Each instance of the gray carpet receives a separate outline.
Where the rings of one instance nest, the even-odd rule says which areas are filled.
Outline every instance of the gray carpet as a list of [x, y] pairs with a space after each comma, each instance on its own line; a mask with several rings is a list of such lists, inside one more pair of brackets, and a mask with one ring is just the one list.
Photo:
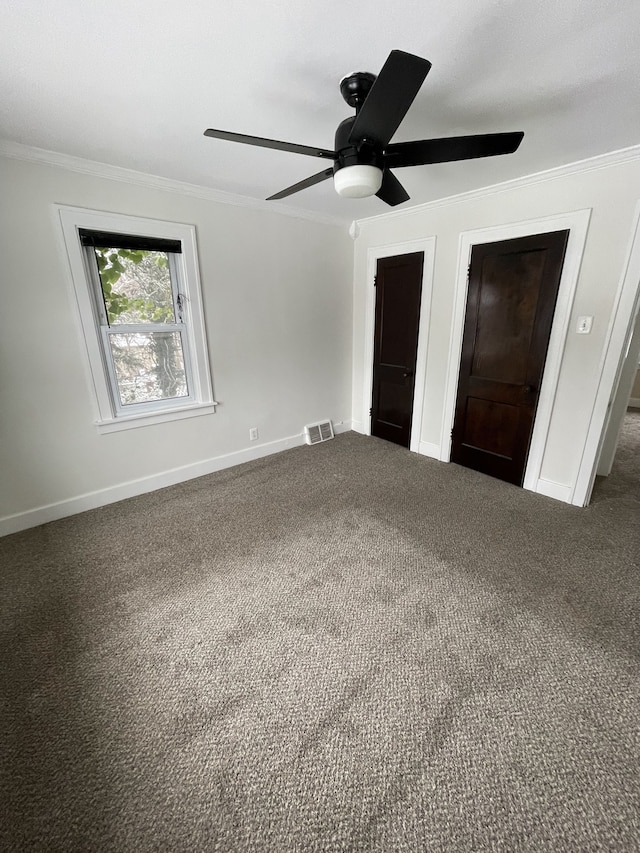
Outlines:
[[2, 656], [1, 850], [5, 851], [313, 851], [640, 851], [640, 465], [639, 414], [631, 415], [612, 477], [598, 485], [589, 509], [572, 508], [456, 466], [440, 464], [384, 442], [348, 433], [315, 448], [305, 447], [2, 539]]

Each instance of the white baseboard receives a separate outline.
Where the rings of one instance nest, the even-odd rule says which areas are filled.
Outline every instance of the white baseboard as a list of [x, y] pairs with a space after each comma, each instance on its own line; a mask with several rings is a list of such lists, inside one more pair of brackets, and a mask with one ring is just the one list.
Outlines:
[[571, 503], [572, 495], [572, 490], [571, 486], [561, 484], [541, 478], [539, 478], [536, 485], [535, 492], [554, 499], [567, 503]]
[[628, 403], [628, 407], [639, 408], [640, 408], [640, 398], [635, 398], [633, 397], [629, 399]]
[[[541, 478], [538, 479], [535, 492], [567, 503], [571, 503], [572, 493], [571, 487]], [[421, 441], [419, 447], [419, 453], [426, 456], [440, 460], [440, 454], [441, 450], [440, 445], [428, 442]]]
[[420, 441], [418, 451], [422, 455], [423, 455], [440, 460], [440, 445], [435, 443]]
[[[105, 489], [99, 490], [23, 512], [0, 518], [0, 537], [14, 533], [52, 521], [182, 482], [305, 444], [303, 433], [254, 446], [189, 465], [172, 469], [147, 477], [127, 482]], [[339, 434], [351, 430], [351, 421], [334, 423], [334, 433]]]
[[368, 434], [366, 430], [363, 422], [354, 420], [350, 423], [352, 423], [352, 430], [356, 432], [364, 435]]

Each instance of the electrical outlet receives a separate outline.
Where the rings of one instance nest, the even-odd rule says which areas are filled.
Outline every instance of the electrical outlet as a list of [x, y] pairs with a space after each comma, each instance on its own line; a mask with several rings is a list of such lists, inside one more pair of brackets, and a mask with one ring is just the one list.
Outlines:
[[258, 439], [258, 428], [254, 427], [255, 428], [250, 428], [249, 433], [249, 437], [251, 441], [254, 441]]

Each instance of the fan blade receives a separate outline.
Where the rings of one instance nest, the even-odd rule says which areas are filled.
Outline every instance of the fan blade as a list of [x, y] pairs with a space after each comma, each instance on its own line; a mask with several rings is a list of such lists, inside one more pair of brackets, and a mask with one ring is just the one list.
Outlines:
[[280, 150], [317, 157], [334, 160], [336, 156], [335, 152], [329, 150], [253, 136], [229, 132], [210, 128], [205, 131], [204, 135], [209, 137], [222, 139], [227, 141], [236, 142], [257, 146]]
[[381, 188], [375, 195], [392, 207], [409, 200], [410, 197], [398, 179], [388, 169], [384, 169], [383, 178]]
[[366, 138], [380, 146], [387, 145], [408, 111], [431, 67], [431, 62], [400, 50], [392, 50], [376, 79], [356, 117], [349, 136], [349, 142], [354, 143]]
[[316, 174], [285, 189], [267, 198], [266, 200], [275, 200], [283, 198], [319, 183], [333, 176], [333, 169], [330, 168]]
[[524, 136], [524, 132], [510, 132], [434, 139], [392, 144], [384, 150], [385, 168], [395, 168], [486, 157], [516, 152]]

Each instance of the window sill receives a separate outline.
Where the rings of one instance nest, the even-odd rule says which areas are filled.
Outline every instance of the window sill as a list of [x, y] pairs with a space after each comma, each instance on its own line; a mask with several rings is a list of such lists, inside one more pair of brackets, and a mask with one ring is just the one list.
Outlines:
[[109, 420], [96, 421], [96, 426], [99, 434], [104, 434], [188, 418], [215, 413], [217, 402], [212, 402], [183, 408], [160, 411], [149, 414], [142, 414], [123, 416]]

